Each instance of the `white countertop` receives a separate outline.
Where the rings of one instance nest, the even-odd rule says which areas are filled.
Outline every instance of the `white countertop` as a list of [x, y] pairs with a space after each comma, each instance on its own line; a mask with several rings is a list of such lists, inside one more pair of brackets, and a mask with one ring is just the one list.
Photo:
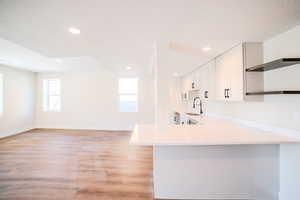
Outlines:
[[219, 120], [207, 117], [193, 116], [193, 118], [200, 121], [201, 125], [170, 125], [164, 128], [158, 128], [154, 125], [136, 125], [131, 137], [130, 144], [135, 145], [226, 145], [249, 144], [285, 144], [300, 143], [300, 138], [290, 137], [283, 134], [273, 133], [252, 128], [229, 121], [225, 120]]

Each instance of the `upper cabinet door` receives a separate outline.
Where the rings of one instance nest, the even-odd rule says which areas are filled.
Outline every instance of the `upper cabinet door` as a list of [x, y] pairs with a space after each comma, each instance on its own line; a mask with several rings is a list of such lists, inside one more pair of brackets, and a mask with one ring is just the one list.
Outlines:
[[201, 75], [201, 70], [199, 69], [194, 72], [193, 73], [194, 91], [195, 90], [200, 90], [202, 86], [203, 80], [202, 82]]
[[189, 76], [185, 76], [184, 78], [183, 76], [182, 83], [182, 89], [183, 91], [181, 92], [185, 92], [189, 90], [190, 90], [191, 81]]
[[242, 44], [233, 48], [226, 52], [222, 55], [216, 58], [216, 96], [217, 100], [236, 101], [242, 101], [243, 99], [243, 48]]
[[214, 68], [214, 61], [212, 61], [199, 68], [200, 72], [200, 94], [200, 98], [205, 99], [203, 100], [213, 99], [214, 97], [214, 86], [213, 88], [215, 78], [214, 75], [214, 70], [211, 68]]
[[228, 86], [228, 71], [226, 71], [226, 68], [227, 58], [225, 54], [221, 55], [216, 58], [215, 75], [215, 94], [216, 100], [226, 100], [226, 90]]
[[[245, 75], [245, 70], [250, 64], [247, 63], [252, 63], [258, 64], [262, 63], [262, 43], [243, 43], [231, 49], [220, 56], [216, 58], [216, 96], [216, 100], [237, 101], [251, 100], [245, 97], [246, 89], [258, 90], [259, 91], [262, 84], [262, 79], [259, 74], [250, 74]], [[257, 99], [251, 99], [254, 100], [259, 100]]]
[[230, 101], [241, 101], [243, 100], [244, 88], [244, 82], [243, 75], [244, 71], [243, 62], [243, 48], [242, 44], [235, 47], [229, 51], [226, 55], [226, 59], [225, 64], [226, 62], [226, 68], [225, 73], [226, 71], [227, 84], [227, 88], [226, 86], [227, 92], [227, 97], [226, 99]]
[[200, 89], [200, 75], [198, 70], [194, 72], [185, 76], [184, 75], [183, 82], [183, 91], [193, 91], [193, 90], [195, 91]]
[[200, 81], [200, 75], [199, 70], [197, 70], [193, 72], [189, 75], [190, 77], [191, 83], [190, 81], [190, 86], [189, 90], [199, 90], [200, 88], [200, 84], [201, 86]]
[[206, 68], [208, 68], [208, 91], [207, 96], [209, 100], [214, 100], [215, 98], [215, 59], [211, 61], [207, 64], [210, 65]]

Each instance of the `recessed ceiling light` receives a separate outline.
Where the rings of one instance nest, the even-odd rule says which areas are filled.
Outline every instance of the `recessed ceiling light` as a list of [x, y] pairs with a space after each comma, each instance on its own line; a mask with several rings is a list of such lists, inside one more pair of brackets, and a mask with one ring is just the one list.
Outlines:
[[206, 52], [211, 50], [211, 47], [207, 46], [208, 47], [203, 47], [202, 50]]
[[60, 64], [62, 63], [62, 60], [58, 58], [54, 60], [56, 61], [56, 62]]
[[76, 35], [80, 34], [80, 29], [72, 27], [70, 27], [69, 30], [69, 32]]
[[176, 72], [174, 72], [173, 75], [174, 77], [178, 77], [180, 75]]
[[129, 66], [128, 67], [127, 65], [126, 70], [131, 70], [133, 68]]

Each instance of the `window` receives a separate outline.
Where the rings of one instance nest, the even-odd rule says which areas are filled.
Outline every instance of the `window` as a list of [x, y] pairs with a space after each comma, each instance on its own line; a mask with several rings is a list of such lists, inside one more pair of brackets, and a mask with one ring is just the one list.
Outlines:
[[138, 79], [136, 78], [122, 78], [120, 79], [119, 80], [119, 106], [120, 112], [136, 112], [138, 111], [137, 104], [137, 99], [138, 83]]
[[58, 79], [46, 79], [44, 80], [43, 81], [43, 110], [46, 111], [56, 111], [56, 112], [60, 111], [61, 107], [61, 103], [60, 80]]
[[3, 81], [4, 83], [3, 78], [3, 74], [0, 74], [0, 117], [3, 113], [4, 107], [4, 90]]

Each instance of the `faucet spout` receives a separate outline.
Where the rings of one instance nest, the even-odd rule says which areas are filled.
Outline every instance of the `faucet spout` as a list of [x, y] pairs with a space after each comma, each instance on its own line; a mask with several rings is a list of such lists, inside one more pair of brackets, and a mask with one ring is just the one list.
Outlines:
[[203, 114], [202, 101], [201, 99], [200, 101], [200, 115], [202, 115]]
[[198, 105], [199, 105], [200, 109], [200, 115], [204, 114], [203, 113], [203, 109], [202, 100], [201, 101], [200, 97], [195, 97], [193, 100], [193, 108], [197, 107], [196, 106], [196, 100], [199, 99], [199, 101], [200, 101]]
[[193, 108], [197, 107], [196, 106], [196, 101], [198, 98], [201, 102], [200, 97], [195, 97], [193, 100]]

